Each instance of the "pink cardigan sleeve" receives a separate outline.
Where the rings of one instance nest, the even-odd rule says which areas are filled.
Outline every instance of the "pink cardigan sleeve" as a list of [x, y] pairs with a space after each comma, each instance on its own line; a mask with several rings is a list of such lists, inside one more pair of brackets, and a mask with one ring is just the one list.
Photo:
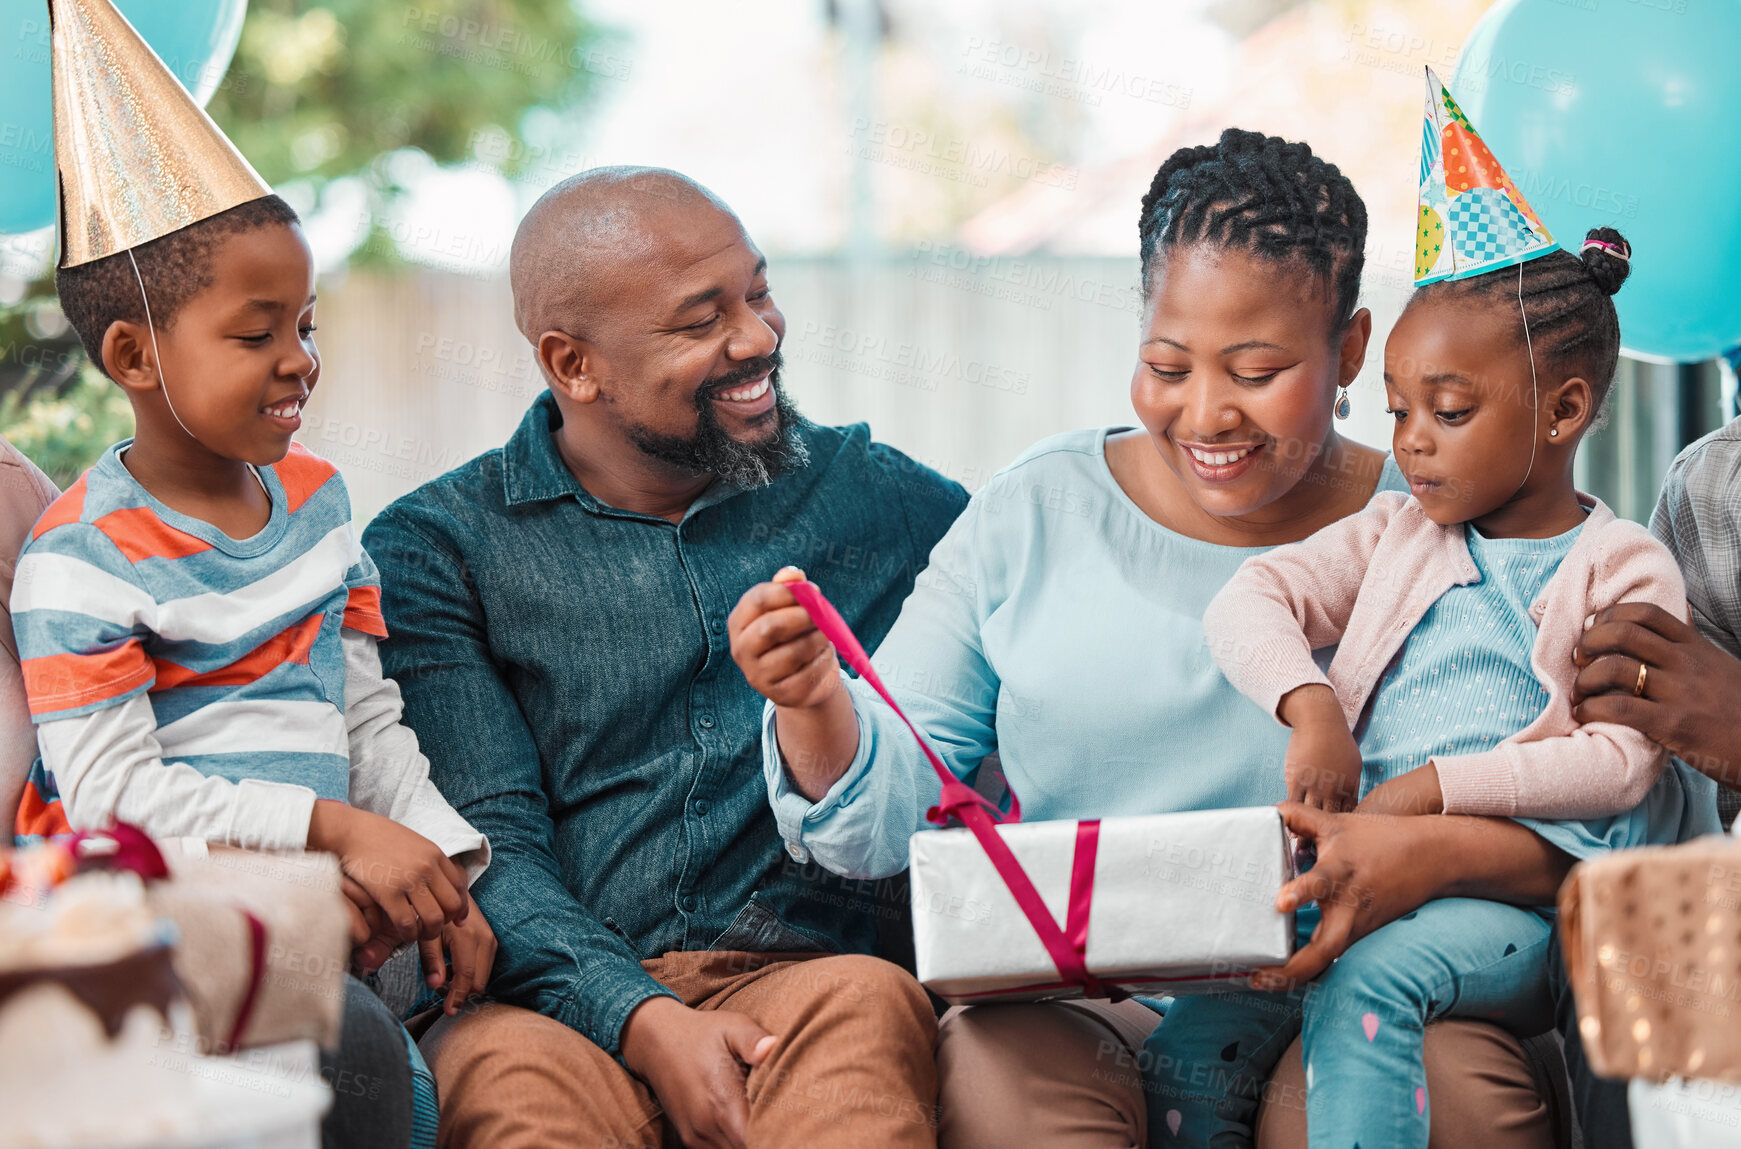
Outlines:
[[1274, 716], [1282, 696], [1302, 685], [1329, 682], [1312, 658], [1312, 651], [1341, 641], [1374, 551], [1392, 517], [1407, 499], [1403, 494], [1386, 492], [1376, 495], [1364, 510], [1331, 524], [1301, 542], [1281, 546], [1247, 560], [1207, 607], [1203, 622], [1210, 653], [1226, 677], [1240, 692]]
[[1588, 616], [1620, 602], [1649, 602], [1682, 619], [1687, 611], [1682, 574], [1671, 553], [1637, 524], [1618, 520], [1606, 526], [1601, 550], [1593, 562], [1589, 591], [1583, 601], [1543, 619], [1543, 629], [1558, 628], [1538, 645], [1550, 697], [1548, 713], [1523, 733], [1534, 737], [1507, 740], [1488, 752], [1434, 759], [1447, 813], [1566, 819], [1610, 816], [1632, 808], [1645, 798], [1667, 762], [1668, 752], [1628, 725], [1594, 722], [1580, 725], [1570, 716], [1569, 701], [1577, 669], [1570, 656]]

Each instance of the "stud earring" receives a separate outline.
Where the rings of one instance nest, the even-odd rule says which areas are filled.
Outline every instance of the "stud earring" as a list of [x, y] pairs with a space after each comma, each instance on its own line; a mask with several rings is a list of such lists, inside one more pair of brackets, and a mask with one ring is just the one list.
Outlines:
[[1557, 427], [1551, 427], [1549, 433], [1551, 437], [1557, 437], [1558, 433]]
[[1341, 420], [1347, 420], [1351, 415], [1352, 407], [1348, 389], [1344, 387], [1334, 409], [1335, 417]]

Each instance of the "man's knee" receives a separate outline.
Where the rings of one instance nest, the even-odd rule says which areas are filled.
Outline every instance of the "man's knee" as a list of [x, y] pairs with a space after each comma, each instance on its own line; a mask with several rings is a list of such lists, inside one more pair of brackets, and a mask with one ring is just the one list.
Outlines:
[[499, 1003], [487, 1003], [473, 1010], [438, 1020], [419, 1045], [430, 1065], [447, 1064], [487, 1063], [504, 1071], [550, 1064], [554, 1061], [584, 1059], [588, 1050], [597, 1050], [584, 1037], [555, 1020], [529, 1010]]
[[926, 993], [913, 977], [900, 967], [881, 959], [864, 955], [841, 955], [807, 960], [794, 971], [799, 981], [798, 990], [809, 997], [809, 1011], [818, 1017], [838, 1022], [850, 1018], [873, 1020], [876, 1024], [894, 1027], [899, 1033], [923, 1041], [928, 1047], [935, 1035], [935, 1018]]
[[526, 1009], [493, 1003], [437, 1022], [419, 1044], [436, 1079], [441, 1106], [441, 1144], [445, 1147], [510, 1147], [578, 1143], [635, 1147], [658, 1144], [657, 1110], [648, 1093], [603, 1050], [566, 1025]]

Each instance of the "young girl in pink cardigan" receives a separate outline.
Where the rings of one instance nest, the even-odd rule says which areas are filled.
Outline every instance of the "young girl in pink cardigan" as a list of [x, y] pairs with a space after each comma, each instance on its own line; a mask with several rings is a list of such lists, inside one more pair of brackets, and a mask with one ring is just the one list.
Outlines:
[[[1595, 229], [1577, 257], [1559, 249], [1514, 267], [1420, 287], [1388, 337], [1384, 381], [1395, 428], [1392, 451], [1412, 493], [1379, 493], [1365, 511], [1247, 561], [1210, 605], [1203, 622], [1211, 653], [1232, 684], [1292, 729], [1284, 766], [1289, 797], [1326, 808], [1393, 814], [1477, 814], [1542, 819], [1531, 827], [1569, 852], [1600, 848], [1600, 827], [1579, 836], [1577, 820], [1611, 818], [1639, 804], [1664, 768], [1667, 753], [1629, 726], [1577, 723], [1570, 711], [1575, 645], [1588, 617], [1620, 601], [1648, 601], [1684, 617], [1684, 588], [1674, 557], [1646, 531], [1572, 486], [1575, 449], [1596, 418], [1615, 371], [1620, 332], [1610, 296], [1627, 276], [1630, 249], [1616, 231]], [[1254, 1089], [1299, 1027], [1306, 1066], [1309, 1137], [1312, 1149], [1426, 1147], [1430, 1124], [1421, 1049], [1423, 1024], [1444, 1016], [1496, 1018], [1530, 1034], [1547, 1027], [1545, 969], [1552, 920], [1543, 911], [1462, 897], [1430, 903], [1356, 942], [1328, 973], [1301, 991], [1181, 999], [1151, 1040], [1149, 1052], [1168, 1077], [1201, 1083], [1164, 1120], [1155, 1144], [1248, 1143]], [[1335, 649], [1326, 671], [1312, 655]]]

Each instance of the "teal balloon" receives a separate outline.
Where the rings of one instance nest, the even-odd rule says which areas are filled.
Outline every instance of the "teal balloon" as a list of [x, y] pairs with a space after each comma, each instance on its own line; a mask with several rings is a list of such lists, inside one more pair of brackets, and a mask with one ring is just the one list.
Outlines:
[[[0, 234], [15, 234], [51, 225], [55, 219], [55, 167], [53, 147], [49, 25], [46, 0], [0, 0]], [[246, 12], [246, 0], [117, 0], [117, 7], [203, 106], [223, 83], [244, 82], [241, 76], [225, 81], [225, 73], [235, 51]]]
[[1561, 246], [1576, 254], [1589, 227], [1612, 226], [1635, 247], [1630, 278], [1615, 297], [1625, 349], [1636, 354], [1686, 362], [1705, 360], [1741, 343], [1741, 0], [1503, 0], [1486, 13], [1462, 48], [1451, 89], [1472, 123]]

